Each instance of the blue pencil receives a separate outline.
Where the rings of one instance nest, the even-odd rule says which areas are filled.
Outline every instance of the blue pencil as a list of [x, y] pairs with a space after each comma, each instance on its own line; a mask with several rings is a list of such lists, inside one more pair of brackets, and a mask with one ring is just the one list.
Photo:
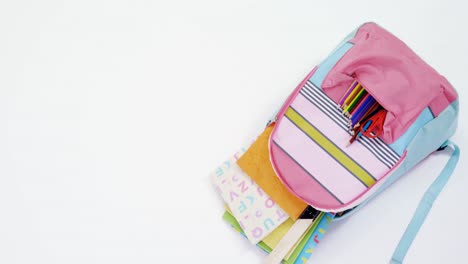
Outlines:
[[359, 122], [359, 121], [362, 117], [373, 104], [374, 104], [375, 100], [373, 97], [368, 97], [364, 103], [362, 104], [360, 108], [356, 110], [355, 114], [351, 117], [351, 127], [354, 127], [355, 124]]
[[[365, 132], [370, 125], [371, 125], [372, 121], [373, 120], [369, 120], [365, 125], [363, 128], [363, 129]], [[357, 136], [358, 139], [361, 135], [362, 137], [362, 131], [359, 131], [358, 135]]]

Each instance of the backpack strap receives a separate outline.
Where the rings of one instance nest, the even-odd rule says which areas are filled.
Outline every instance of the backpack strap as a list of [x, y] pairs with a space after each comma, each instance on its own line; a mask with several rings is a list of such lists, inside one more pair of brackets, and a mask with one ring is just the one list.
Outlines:
[[444, 187], [454, 170], [459, 159], [459, 154], [460, 152], [458, 146], [450, 141], [447, 141], [439, 150], [445, 149], [446, 146], [451, 146], [453, 149], [453, 153], [445, 166], [439, 175], [426, 192], [420, 202], [413, 216], [397, 246], [390, 262], [392, 264], [401, 264], [407, 252], [429, 212], [435, 200]]

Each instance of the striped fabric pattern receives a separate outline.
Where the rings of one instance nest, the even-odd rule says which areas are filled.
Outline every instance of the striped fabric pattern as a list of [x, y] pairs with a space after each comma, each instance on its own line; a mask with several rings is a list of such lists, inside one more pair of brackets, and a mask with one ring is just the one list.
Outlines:
[[[340, 111], [335, 102], [328, 97], [319, 87], [315, 86], [312, 82], [308, 81], [305, 85], [300, 92], [303, 96], [307, 98], [312, 103], [318, 107], [321, 111], [335, 122], [345, 131], [352, 135], [348, 132], [347, 125], [347, 120]], [[379, 138], [372, 139], [366, 137], [362, 137], [356, 140], [363, 145], [370, 151], [389, 168], [391, 168], [400, 160], [400, 155], [397, 153], [384, 142]]]
[[306, 202], [321, 208], [338, 207], [350, 202], [364, 192], [380, 179], [394, 166], [398, 163], [400, 156], [396, 153], [380, 139], [371, 139], [364, 137], [347, 147], [350, 134], [347, 129], [347, 121], [333, 101], [319, 88], [311, 83], [307, 82], [288, 108], [278, 124], [272, 137], [271, 156], [278, 174], [292, 191]]
[[374, 177], [367, 172], [364, 168], [357, 163], [349, 156], [338, 147], [325, 135], [314, 126], [310, 123], [293, 108], [290, 106], [285, 115], [295, 126], [303, 132], [311, 139], [321, 148], [331, 156], [347, 170], [351, 173], [367, 187], [371, 186], [375, 181]]

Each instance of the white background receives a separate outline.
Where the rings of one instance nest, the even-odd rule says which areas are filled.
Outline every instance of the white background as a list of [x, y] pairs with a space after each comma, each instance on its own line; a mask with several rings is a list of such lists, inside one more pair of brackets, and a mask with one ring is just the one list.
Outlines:
[[[466, 114], [468, 75], [468, 19], [466, 1], [318, 1], [133, 1], [14, 1], [2, 0], [0, 4], [0, 263], [260, 263], [265, 254], [237, 234], [221, 220], [222, 203], [212, 188], [208, 176], [209, 172], [261, 130], [266, 121], [303, 77], [351, 31], [364, 21], [375, 21], [397, 35], [458, 88], [461, 105], [459, 129], [453, 139], [461, 146], [462, 154], [458, 168], [437, 201], [408, 254], [405, 263], [468, 263], [468, 226], [467, 222], [468, 180], [464, 151], [468, 150]], [[349, 220], [332, 225], [309, 263], [387, 263], [422, 194], [441, 169], [448, 155], [436, 154], [424, 161], [405, 177]]]

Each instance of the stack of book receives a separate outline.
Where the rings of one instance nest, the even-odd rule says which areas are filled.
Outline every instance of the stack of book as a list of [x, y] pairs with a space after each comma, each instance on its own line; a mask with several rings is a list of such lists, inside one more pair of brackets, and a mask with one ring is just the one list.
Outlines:
[[269, 159], [268, 148], [268, 139], [272, 131], [274, 123], [266, 128], [260, 136], [249, 146], [242, 149], [224, 162], [212, 172], [210, 177], [217, 191], [223, 199], [226, 207], [223, 219], [237, 232], [270, 255], [266, 260], [267, 263], [276, 263], [281, 262], [289, 264], [298, 263], [305, 263], [310, 257], [324, 235], [329, 224], [336, 215], [318, 211], [309, 206], [287, 190], [275, 174]]

